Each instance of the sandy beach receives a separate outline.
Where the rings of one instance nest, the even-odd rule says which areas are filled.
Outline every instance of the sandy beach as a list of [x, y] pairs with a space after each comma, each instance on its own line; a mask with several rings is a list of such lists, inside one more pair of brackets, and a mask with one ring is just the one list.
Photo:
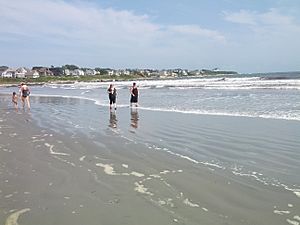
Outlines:
[[[296, 151], [299, 147], [299, 123], [289, 121], [234, 117], [188, 115], [175, 113], [147, 111], [123, 107], [114, 113], [110, 113], [107, 107], [99, 107], [91, 101], [50, 97], [32, 97], [32, 111], [23, 110], [15, 111], [10, 104], [10, 96], [3, 95], [0, 99], [1, 114], [0, 119], [0, 223], [8, 225], [51, 224], [96, 224], [192, 224], [228, 224], [232, 225], [253, 224], [299, 224], [300, 198], [298, 167], [299, 155]], [[269, 171], [268, 164], [279, 163], [286, 165], [286, 170]], [[280, 181], [271, 178], [273, 173], [283, 174]], [[266, 166], [259, 169], [254, 165], [258, 162]], [[244, 161], [244, 167], [238, 166], [240, 161]], [[254, 170], [243, 170], [248, 165]]]

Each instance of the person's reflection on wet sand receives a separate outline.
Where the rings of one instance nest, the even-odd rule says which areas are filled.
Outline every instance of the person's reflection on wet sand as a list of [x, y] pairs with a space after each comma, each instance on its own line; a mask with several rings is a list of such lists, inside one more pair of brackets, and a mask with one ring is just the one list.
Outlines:
[[138, 125], [139, 117], [137, 108], [131, 108], [131, 127], [135, 128], [136, 130], [138, 127]]
[[117, 128], [117, 121], [116, 112], [115, 111], [111, 111], [110, 114], [109, 123], [109, 127], [113, 128]]

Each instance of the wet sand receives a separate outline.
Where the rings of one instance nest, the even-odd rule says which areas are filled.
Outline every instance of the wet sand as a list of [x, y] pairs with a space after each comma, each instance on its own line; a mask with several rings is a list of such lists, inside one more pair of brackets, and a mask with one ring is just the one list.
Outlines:
[[[51, 117], [47, 123], [48, 129], [38, 123], [34, 117], [39, 115], [33, 107], [32, 112], [21, 111], [17, 112], [7, 106], [7, 98], [3, 97], [0, 106], [0, 223], [7, 225], [52, 224], [88, 225], [111, 224], [165, 224], [226, 224], [230, 225], [247, 224], [300, 224], [300, 199], [296, 190], [292, 191], [280, 187], [268, 185], [256, 180], [256, 174], [251, 177], [237, 176], [220, 165], [201, 161], [186, 155], [175, 152], [167, 147], [159, 147], [161, 143], [140, 142], [150, 132], [155, 135], [151, 118], [156, 118], [163, 131], [165, 117], [171, 117], [175, 121], [181, 117], [159, 112], [151, 112], [131, 111], [127, 108], [119, 109], [116, 115], [105, 110], [106, 126], [101, 132], [86, 133], [68, 129], [64, 130], [64, 123], [59, 133], [51, 129]], [[233, 123], [243, 121], [243, 118], [200, 117], [203, 122], [203, 129], [207, 129], [205, 121], [210, 118], [210, 122], [217, 118], [225, 124], [231, 120], [238, 131], [241, 124]], [[260, 120], [252, 120], [252, 126], [260, 128]], [[123, 120], [130, 128], [122, 129]], [[172, 133], [165, 134], [166, 138], [176, 134], [176, 130]], [[143, 135], [137, 132], [143, 129]]]

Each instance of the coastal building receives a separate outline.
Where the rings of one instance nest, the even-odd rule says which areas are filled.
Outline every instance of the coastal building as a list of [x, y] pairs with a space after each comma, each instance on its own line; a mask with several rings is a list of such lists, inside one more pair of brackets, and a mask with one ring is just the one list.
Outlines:
[[5, 66], [1, 66], [0, 69], [0, 77], [2, 77], [2, 73], [6, 71], [6, 70], [9, 68]]
[[29, 71], [30, 71], [30, 69], [23, 67], [19, 67], [21, 68], [16, 69], [16, 72], [15, 77], [18, 78], [25, 78], [26, 73]]
[[189, 75], [194, 76], [198, 76], [202, 74], [199, 70], [192, 70], [194, 71], [190, 71], [189, 74]]
[[38, 72], [35, 70], [32, 70], [28, 71], [25, 75], [26, 78], [35, 78], [33, 79], [38, 78], [40, 77], [39, 72]]
[[97, 74], [97, 71], [93, 69], [86, 69], [84, 73], [85, 73], [85, 75], [89, 76], [93, 76]]
[[66, 76], [70, 76], [71, 75], [71, 71], [68, 69], [64, 69], [63, 74]]
[[49, 69], [48, 67], [44, 67], [36, 66], [37, 67], [33, 67], [32, 70], [36, 70], [39, 74], [41, 77], [48, 76], [53, 76], [53, 72], [49, 70]]
[[109, 76], [113, 76], [115, 73], [115, 71], [114, 70], [110, 70], [108, 71], [107, 71]]
[[83, 70], [79, 69], [74, 69], [76, 70], [71, 71], [73, 70], [69, 71], [71, 72], [71, 75], [76, 76], [84, 76], [85, 74]]
[[128, 76], [130, 75], [130, 71], [128, 70], [124, 70], [123, 69], [122, 74]]
[[10, 68], [6, 69], [6, 70], [2, 72], [1, 77], [6, 78], [15, 78], [16, 76], [16, 70], [11, 68]]
[[63, 75], [63, 69], [60, 67], [52, 67], [48, 69], [53, 73], [54, 76], [59, 76]]
[[162, 78], [166, 78], [168, 75], [168, 71], [164, 70], [163, 70], [159, 72], [159, 77]]

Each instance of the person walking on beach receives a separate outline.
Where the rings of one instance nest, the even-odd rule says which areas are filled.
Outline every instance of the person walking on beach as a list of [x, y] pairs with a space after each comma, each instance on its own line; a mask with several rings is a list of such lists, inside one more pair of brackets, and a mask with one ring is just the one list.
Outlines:
[[14, 105], [14, 107], [16, 110], [17, 112], [18, 108], [18, 97], [16, 93], [17, 92], [13, 92], [12, 97], [12, 101]]
[[26, 84], [22, 83], [21, 82], [20, 92], [19, 90], [22, 102], [23, 109], [25, 106], [25, 101], [29, 110], [30, 108], [30, 98], [29, 100], [30, 91], [29, 87]]
[[134, 82], [132, 87], [130, 89], [131, 98], [130, 101], [130, 106], [132, 107], [134, 103], [137, 108], [138, 104], [138, 89], [135, 82]]
[[115, 111], [117, 109], [116, 106], [116, 94], [117, 96], [116, 88], [112, 85], [114, 84], [110, 84], [110, 85], [107, 91], [109, 95], [110, 107], [110, 109], [111, 111], [113, 104], [114, 106]]

